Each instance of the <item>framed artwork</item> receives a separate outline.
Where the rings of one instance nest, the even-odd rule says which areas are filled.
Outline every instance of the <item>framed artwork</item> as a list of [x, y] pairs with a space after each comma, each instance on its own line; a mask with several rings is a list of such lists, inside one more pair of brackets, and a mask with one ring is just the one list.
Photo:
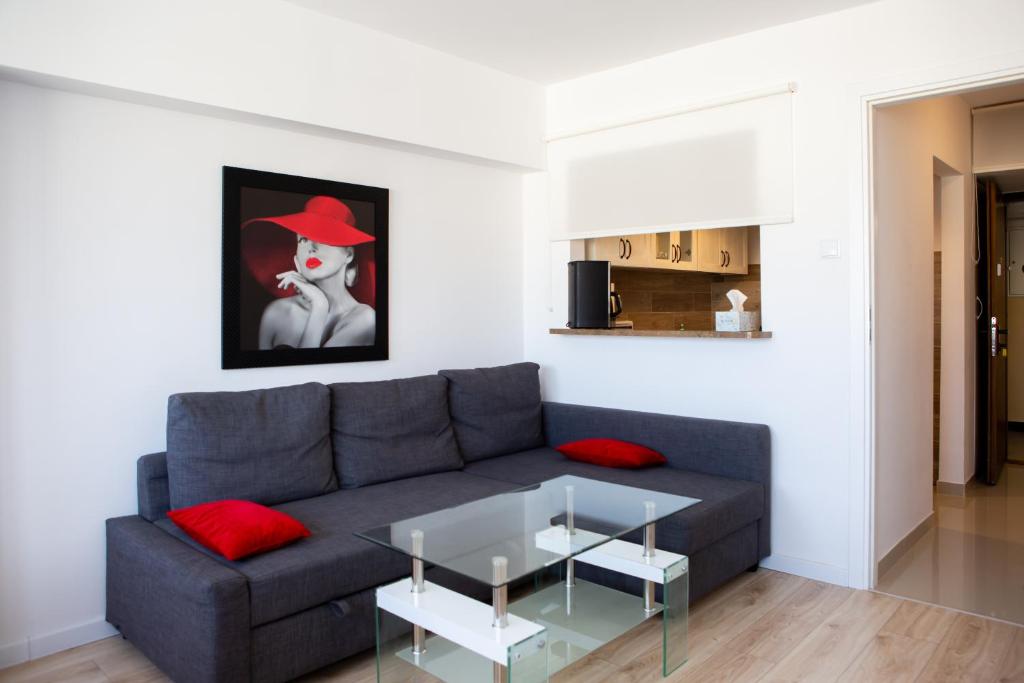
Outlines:
[[223, 167], [222, 361], [223, 369], [380, 360], [388, 359], [388, 189], [231, 167]]

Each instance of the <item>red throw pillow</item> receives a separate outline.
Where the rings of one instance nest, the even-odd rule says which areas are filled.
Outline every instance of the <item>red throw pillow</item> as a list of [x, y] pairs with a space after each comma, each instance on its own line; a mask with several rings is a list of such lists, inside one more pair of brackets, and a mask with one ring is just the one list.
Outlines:
[[640, 468], [665, 464], [668, 460], [660, 453], [641, 445], [620, 440], [604, 438], [590, 438], [563, 444], [555, 449], [570, 459], [607, 467], [626, 468]]
[[198, 543], [230, 560], [234, 560], [275, 549], [310, 535], [309, 531], [301, 522], [286, 514], [249, 501], [235, 500], [223, 500], [170, 511], [168, 517]]

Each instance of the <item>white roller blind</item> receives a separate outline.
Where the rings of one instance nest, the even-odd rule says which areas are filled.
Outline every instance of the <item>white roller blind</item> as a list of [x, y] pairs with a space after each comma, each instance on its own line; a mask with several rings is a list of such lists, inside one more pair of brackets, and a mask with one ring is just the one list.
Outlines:
[[664, 230], [775, 224], [792, 221], [793, 191], [792, 94], [788, 85], [761, 94], [732, 98], [727, 103], [702, 105], [677, 113], [656, 115], [635, 123], [619, 124], [590, 132], [571, 133], [548, 142], [549, 199], [551, 203], [552, 239], [557, 240], [652, 232]]

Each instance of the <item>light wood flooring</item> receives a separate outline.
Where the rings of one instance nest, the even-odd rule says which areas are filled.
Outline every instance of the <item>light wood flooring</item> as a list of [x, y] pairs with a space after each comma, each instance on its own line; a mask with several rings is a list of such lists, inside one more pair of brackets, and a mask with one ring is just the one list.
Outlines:
[[[872, 592], [852, 590], [763, 569], [743, 575], [694, 605], [690, 613], [690, 661], [666, 680], [660, 676], [660, 620], [653, 619], [552, 678], [558, 683], [650, 682], [789, 681], [893, 682], [1024, 681], [1024, 628], [997, 621]], [[145, 683], [168, 680], [125, 640], [114, 637], [0, 671], [0, 682]], [[303, 678], [306, 682], [370, 683], [376, 675], [372, 651]]]

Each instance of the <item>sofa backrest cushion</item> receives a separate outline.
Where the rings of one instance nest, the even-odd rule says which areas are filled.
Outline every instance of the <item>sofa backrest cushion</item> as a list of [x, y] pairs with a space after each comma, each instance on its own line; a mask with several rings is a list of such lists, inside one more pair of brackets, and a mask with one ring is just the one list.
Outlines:
[[171, 509], [177, 509], [215, 500], [240, 499], [268, 505], [320, 495], [338, 489], [330, 443], [330, 392], [324, 384], [309, 383], [301, 385], [239, 392], [188, 393], [172, 395], [168, 400], [167, 467]]
[[540, 367], [535, 363], [525, 362], [500, 367], [454, 370], [442, 370], [439, 374], [448, 379], [448, 396], [454, 430], [463, 459], [468, 462], [534, 448], [544, 445], [541, 398], [538, 372]]
[[341, 383], [329, 385], [332, 395], [332, 437], [335, 466], [344, 489], [421, 475], [461, 469], [463, 465], [454, 436], [449, 415], [446, 379], [438, 376], [419, 377], [369, 382]]

